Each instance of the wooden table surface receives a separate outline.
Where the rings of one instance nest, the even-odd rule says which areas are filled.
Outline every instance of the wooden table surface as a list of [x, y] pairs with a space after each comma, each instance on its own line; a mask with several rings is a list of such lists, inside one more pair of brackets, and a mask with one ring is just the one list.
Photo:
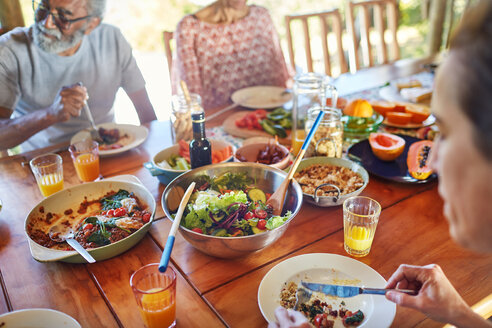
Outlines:
[[[165, 187], [141, 165], [171, 143], [169, 122], [151, 122], [149, 138], [139, 147], [120, 155], [101, 159], [101, 173], [106, 177], [127, 174], [136, 175], [157, 200], [156, 220], [149, 233], [135, 247], [116, 257], [93, 264], [41, 263], [32, 258], [24, 231], [24, 220], [29, 212], [42, 198], [30, 169], [24, 162], [34, 154], [28, 154], [0, 160], [0, 197], [4, 203], [0, 215], [0, 281], [3, 292], [0, 296], [0, 313], [27, 308], [50, 308], [64, 312], [73, 317], [84, 327], [142, 327], [143, 323], [129, 284], [130, 275], [143, 265], [159, 261], [172, 222], [165, 217], [159, 201]], [[343, 249], [342, 207], [321, 208], [305, 203], [282, 237], [268, 248], [243, 258], [227, 260], [210, 257], [196, 250], [178, 234], [172, 255], [172, 265], [178, 273], [177, 319], [178, 327], [264, 327], [268, 324], [261, 315], [257, 301], [258, 286], [263, 277], [273, 266], [290, 257], [310, 253], [332, 253], [348, 256]], [[358, 260], [370, 266], [387, 279], [402, 262], [420, 265], [435, 263], [440, 264], [455, 287], [469, 304], [474, 304], [492, 292], [492, 257], [470, 252], [459, 247], [449, 237], [448, 226], [442, 214], [442, 202], [437, 193], [437, 182], [415, 185], [393, 183], [371, 176], [369, 184], [362, 194], [377, 199], [383, 208], [372, 249], [369, 255]], [[340, 88], [348, 87], [351, 92], [376, 85], [381, 85], [389, 80], [415, 73], [421, 68], [422, 61], [414, 61], [402, 66], [389, 65], [337, 79]], [[438, 327], [442, 325], [415, 311], [398, 308], [392, 327]], [[80, 184], [67, 151], [61, 151], [64, 163], [65, 187]], [[220, 125], [227, 113], [211, 122], [207, 122], [208, 126]]]

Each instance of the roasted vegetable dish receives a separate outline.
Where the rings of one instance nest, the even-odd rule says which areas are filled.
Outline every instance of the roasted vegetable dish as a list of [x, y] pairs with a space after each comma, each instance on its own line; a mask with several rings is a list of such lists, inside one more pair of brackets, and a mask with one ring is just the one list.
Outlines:
[[38, 217], [32, 219], [29, 223], [27, 229], [29, 236], [37, 243], [45, 247], [62, 250], [72, 250], [65, 241], [58, 242], [51, 239], [49, 233], [50, 227], [54, 225], [61, 225], [66, 227], [67, 231], [72, 231], [76, 240], [86, 249], [91, 249], [114, 243], [127, 237], [138, 230], [151, 220], [151, 214], [134, 194], [122, 189], [118, 191], [112, 191], [100, 198], [95, 200], [85, 200], [81, 202], [78, 209], [68, 209], [61, 213], [57, 214], [53, 213], [44, 213], [44, 209], [40, 208], [40, 212]]

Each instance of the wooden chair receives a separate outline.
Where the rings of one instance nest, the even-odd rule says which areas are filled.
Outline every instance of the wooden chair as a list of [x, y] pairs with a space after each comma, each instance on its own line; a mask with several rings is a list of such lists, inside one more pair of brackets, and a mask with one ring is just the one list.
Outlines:
[[384, 20], [384, 10], [386, 6], [387, 29], [391, 31], [391, 42], [390, 46], [391, 54], [391, 62], [400, 59], [400, 51], [397, 39], [398, 13], [398, 5], [396, 0], [371, 0], [356, 3], [349, 1], [346, 12], [347, 20], [347, 29], [352, 41], [349, 53], [351, 71], [355, 72], [360, 68], [359, 55], [360, 48], [357, 36], [354, 18], [356, 8], [359, 12], [360, 22], [360, 33], [361, 37], [360, 44], [362, 48], [362, 57], [365, 67], [371, 67], [376, 65], [374, 60], [370, 34], [370, 9], [373, 10], [374, 27], [378, 33], [380, 41], [377, 45], [377, 57], [379, 64], [385, 64], [390, 62], [387, 52], [387, 46], [384, 36], [386, 30]]
[[302, 22], [303, 30], [307, 69], [309, 72], [313, 72], [313, 62], [309, 29], [308, 18], [315, 17], [319, 19], [321, 28], [320, 34], [324, 61], [325, 73], [330, 76], [332, 75], [332, 68], [327, 39], [329, 31], [328, 28], [328, 19], [332, 18], [332, 31], [335, 33], [337, 46], [337, 55], [341, 73], [347, 72], [347, 64], [343, 50], [342, 43], [342, 21], [340, 13], [338, 9], [334, 9], [334, 10], [308, 14], [292, 15], [285, 16], [285, 21], [287, 33], [288, 46], [290, 61], [295, 71], [295, 60], [292, 35], [291, 30], [291, 21], [295, 20], [299, 20]]
[[171, 42], [173, 39], [173, 32], [169, 31], [164, 31], [163, 34], [163, 38], [165, 50], [165, 52], [167, 59], [169, 74], [170, 75], [171, 75], [172, 61], [172, 51]]

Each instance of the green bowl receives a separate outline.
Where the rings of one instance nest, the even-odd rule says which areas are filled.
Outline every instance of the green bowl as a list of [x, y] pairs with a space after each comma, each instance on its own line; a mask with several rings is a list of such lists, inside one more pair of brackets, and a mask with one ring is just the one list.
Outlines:
[[380, 125], [383, 121], [384, 117], [375, 111], [372, 116], [367, 118], [350, 116], [344, 115], [341, 119], [344, 125], [344, 141], [351, 143], [355, 143], [368, 138], [369, 134], [373, 132], [377, 132]]

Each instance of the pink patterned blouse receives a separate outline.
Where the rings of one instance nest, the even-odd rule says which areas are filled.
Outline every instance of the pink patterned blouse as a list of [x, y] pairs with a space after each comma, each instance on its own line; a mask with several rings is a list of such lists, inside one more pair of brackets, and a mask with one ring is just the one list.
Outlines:
[[176, 46], [176, 57], [173, 63], [172, 75], [173, 93], [177, 93], [180, 78], [186, 82], [190, 91], [201, 95], [204, 109], [219, 107], [229, 102], [231, 94], [238, 89], [258, 85], [271, 85], [285, 87], [289, 75], [281, 49], [275, 28], [267, 10], [262, 7], [251, 5], [249, 14], [237, 22], [230, 24], [212, 24], [200, 21], [192, 15], [187, 15], [179, 22], [175, 32]]

